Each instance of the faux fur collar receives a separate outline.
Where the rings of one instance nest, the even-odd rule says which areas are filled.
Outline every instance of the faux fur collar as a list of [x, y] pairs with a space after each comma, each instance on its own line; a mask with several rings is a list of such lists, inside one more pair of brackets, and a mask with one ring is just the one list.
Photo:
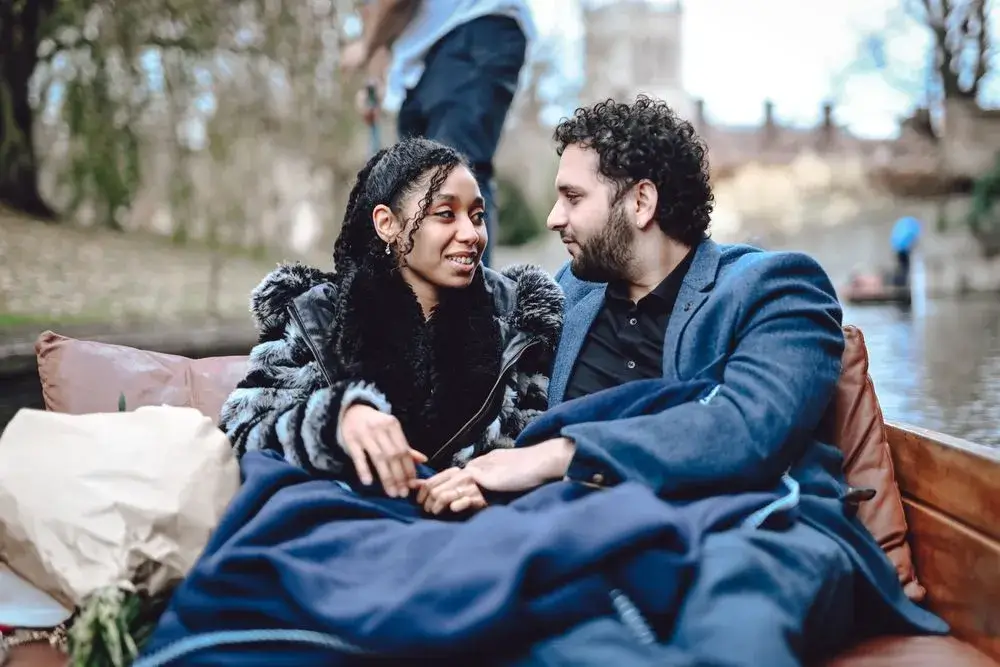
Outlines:
[[[555, 350], [561, 329], [564, 298], [561, 289], [550, 275], [539, 267], [527, 264], [512, 265], [500, 272], [482, 267], [483, 285], [493, 302], [496, 315], [512, 329], [540, 337], [550, 350]], [[290, 318], [289, 307], [294, 299], [313, 289], [336, 286], [343, 277], [299, 263], [282, 264], [265, 277], [251, 293], [250, 310], [262, 339], [272, 339], [282, 336]]]

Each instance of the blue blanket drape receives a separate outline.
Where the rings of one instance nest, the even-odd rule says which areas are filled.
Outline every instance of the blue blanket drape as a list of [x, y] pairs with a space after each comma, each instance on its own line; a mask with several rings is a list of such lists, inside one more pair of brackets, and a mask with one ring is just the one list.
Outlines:
[[[616, 613], [615, 600], [626, 599], [658, 635], [668, 632], [677, 606], [696, 568], [700, 542], [708, 532], [728, 529], [779, 498], [778, 493], [746, 493], [686, 503], [664, 502], [640, 484], [628, 483], [600, 492], [572, 482], [552, 482], [503, 506], [493, 506], [465, 521], [444, 521], [425, 516], [410, 500], [361, 494], [330, 480], [316, 479], [272, 454], [249, 453], [240, 461], [244, 483], [192, 572], [178, 587], [138, 665], [169, 664], [170, 651], [182, 654], [184, 665], [274, 665], [278, 648], [282, 665], [348, 665], [374, 657], [435, 659], [437, 664], [484, 664], [472, 656], [509, 654], [587, 620]], [[253, 631], [230, 644], [220, 632]], [[298, 636], [275, 637], [265, 631], [296, 631]]]

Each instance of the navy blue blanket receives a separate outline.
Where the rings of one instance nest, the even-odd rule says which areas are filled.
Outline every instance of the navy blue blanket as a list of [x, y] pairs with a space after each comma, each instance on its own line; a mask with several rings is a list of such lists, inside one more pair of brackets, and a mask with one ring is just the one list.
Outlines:
[[[138, 665], [169, 664], [170, 652], [198, 648], [173, 664], [326, 665], [368, 664], [371, 656], [436, 658], [438, 664], [483, 664], [470, 656], [516, 650], [589, 619], [614, 613], [611, 595], [627, 596], [655, 631], [666, 632], [697, 562], [700, 542], [707, 531], [724, 530], [776, 498], [773, 494], [744, 494], [684, 504], [666, 504], [641, 485], [629, 484], [598, 492], [572, 482], [551, 483], [504, 506], [491, 507], [462, 523], [425, 518], [410, 500], [364, 497], [329, 480], [320, 480], [270, 454], [248, 453], [241, 461], [244, 483], [194, 569], [176, 591]], [[250, 646], [247, 635], [230, 645], [218, 631], [298, 630], [298, 638], [327, 645], [323, 648], [260, 632], [248, 638], [266, 642]]]

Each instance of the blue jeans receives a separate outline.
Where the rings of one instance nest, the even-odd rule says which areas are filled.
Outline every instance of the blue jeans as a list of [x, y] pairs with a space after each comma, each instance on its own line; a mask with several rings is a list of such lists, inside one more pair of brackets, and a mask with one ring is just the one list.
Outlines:
[[487, 217], [490, 240], [483, 258], [485, 264], [489, 263], [492, 248], [496, 242], [497, 218], [493, 160], [507, 114], [517, 87], [519, 74], [525, 60], [526, 39], [517, 22], [512, 18], [500, 16], [485, 16], [459, 26], [435, 44], [425, 57], [425, 70], [418, 84], [408, 92], [398, 114], [398, 137], [422, 136], [455, 148], [469, 159], [486, 202]]

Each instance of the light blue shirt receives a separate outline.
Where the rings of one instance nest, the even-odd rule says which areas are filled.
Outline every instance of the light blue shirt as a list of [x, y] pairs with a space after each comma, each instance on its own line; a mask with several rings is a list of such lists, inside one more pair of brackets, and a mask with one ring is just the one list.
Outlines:
[[431, 47], [455, 28], [472, 20], [489, 15], [507, 16], [517, 20], [530, 46], [537, 32], [527, 0], [421, 0], [420, 5], [411, 21], [394, 43], [392, 49], [392, 61], [389, 69], [383, 106], [390, 111], [398, 111], [408, 90], [416, 86], [424, 72], [425, 66], [424, 60]]
[[891, 232], [890, 241], [892, 247], [895, 252], [910, 252], [916, 244], [919, 238], [921, 230], [919, 221], [915, 218], [907, 216], [899, 219], [895, 224]]

